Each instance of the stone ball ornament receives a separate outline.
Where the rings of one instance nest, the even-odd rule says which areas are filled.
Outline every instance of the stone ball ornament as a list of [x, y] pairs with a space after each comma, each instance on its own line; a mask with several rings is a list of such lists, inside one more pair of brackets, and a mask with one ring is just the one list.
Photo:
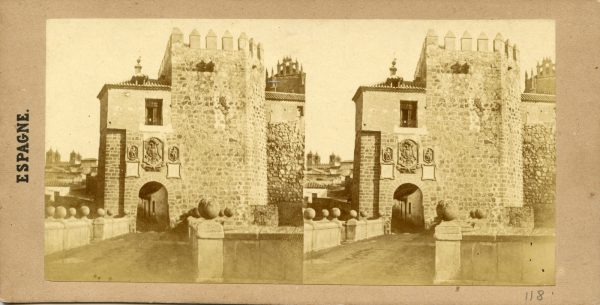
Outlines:
[[90, 213], [90, 211], [89, 207], [85, 206], [81, 206], [80, 209], [80, 211], [83, 216], [83, 217], [87, 217]]
[[220, 209], [219, 205], [213, 202], [209, 199], [201, 199], [198, 205], [198, 209], [202, 218], [208, 219], [212, 219], [216, 218], [219, 214]]
[[54, 216], [56, 208], [52, 206], [48, 206], [45, 211], [46, 211], [46, 215], [47, 217], [51, 217]]
[[316, 216], [316, 212], [315, 210], [311, 208], [306, 208], [304, 212], [304, 218], [308, 220], [312, 220]]
[[59, 219], [63, 219], [67, 215], [67, 211], [65, 207], [61, 206], [60, 206], [56, 208], [55, 213], [55, 217]]
[[439, 219], [443, 219], [444, 215], [444, 209], [445, 205], [444, 201], [439, 201], [437, 205], [436, 206], [436, 214]]
[[102, 208], [98, 208], [97, 211], [97, 215], [100, 217], [104, 217], [106, 215], [106, 211]]
[[332, 211], [332, 216], [335, 218], [339, 218], [341, 216], [341, 212], [339, 208], [333, 208]]
[[199, 218], [201, 217], [198, 207], [196, 207], [190, 210], [189, 215], [195, 218]]
[[458, 215], [456, 208], [454, 206], [447, 204], [444, 207], [443, 220], [446, 221], [451, 221], [457, 219]]
[[69, 216], [72, 217], [76, 217], [74, 216], [78, 213], [77, 212], [76, 208], [72, 207], [70, 209], [69, 207], [68, 213], [69, 211]]
[[329, 217], [329, 211], [327, 209], [323, 209], [322, 212], [323, 218], [325, 219]]
[[363, 217], [367, 217], [367, 213], [364, 211], [360, 211], [360, 216]]
[[355, 210], [351, 210], [350, 213], [349, 212], [351, 218], [355, 218], [359, 215], [358, 214]]
[[226, 207], [223, 212], [226, 217], [232, 217], [234, 215], [233, 211], [230, 207]]

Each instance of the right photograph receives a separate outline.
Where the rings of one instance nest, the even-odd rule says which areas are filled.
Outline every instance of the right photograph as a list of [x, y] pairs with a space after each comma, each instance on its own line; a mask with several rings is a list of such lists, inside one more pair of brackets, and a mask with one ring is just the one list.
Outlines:
[[[372, 33], [353, 41], [354, 51], [341, 53], [349, 60], [332, 76], [355, 87], [337, 92], [337, 98], [326, 108], [321, 105], [306, 105], [327, 127], [307, 126], [303, 197], [304, 239], [303, 284], [399, 285], [555, 285], [556, 84], [555, 57], [555, 25], [553, 20], [471, 21], [404, 21], [398, 24], [397, 35], [386, 39], [374, 38]], [[386, 64], [369, 58], [381, 58], [383, 53], [389, 57]], [[352, 130], [341, 130], [351, 122]], [[348, 147], [353, 141], [353, 153]], [[323, 147], [330, 151], [315, 151]], [[370, 71], [361, 76], [360, 70]], [[370, 72], [379, 69], [380, 74]]]

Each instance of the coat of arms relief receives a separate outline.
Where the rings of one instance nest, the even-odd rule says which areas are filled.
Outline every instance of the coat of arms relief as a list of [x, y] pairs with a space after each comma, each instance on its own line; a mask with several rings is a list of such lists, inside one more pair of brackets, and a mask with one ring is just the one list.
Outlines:
[[144, 149], [142, 166], [148, 171], [159, 171], [163, 164], [163, 145], [162, 141], [154, 137], [144, 141]]

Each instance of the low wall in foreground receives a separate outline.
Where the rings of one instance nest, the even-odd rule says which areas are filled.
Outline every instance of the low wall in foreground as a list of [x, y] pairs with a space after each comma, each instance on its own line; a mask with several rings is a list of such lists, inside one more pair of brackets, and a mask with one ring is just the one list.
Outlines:
[[72, 207], [69, 212], [70, 217], [65, 218], [67, 211], [63, 206], [55, 209], [51, 209], [47, 211], [47, 217], [44, 222], [44, 234], [45, 238], [44, 251], [45, 255], [67, 250], [90, 244], [93, 241], [103, 240], [130, 233], [132, 228], [130, 217], [115, 218], [109, 217], [104, 217], [103, 211], [100, 211], [101, 216], [94, 219], [88, 218], [89, 210], [84, 209], [79, 218], [76, 217], [77, 211]]
[[131, 232], [132, 223], [129, 217], [115, 218], [109, 218], [99, 217], [93, 220], [93, 239], [96, 241], [108, 239], [129, 233]]
[[44, 254], [49, 254], [71, 249], [86, 245], [91, 242], [92, 234], [92, 220], [88, 219], [67, 219], [63, 220], [51, 219], [46, 219], [44, 223], [45, 245], [44, 250]]
[[333, 209], [331, 213], [332, 219], [328, 219], [329, 213], [326, 209], [322, 212], [325, 216], [322, 220], [314, 221], [315, 211], [309, 208], [305, 210], [304, 233], [304, 253], [309, 253], [338, 246], [345, 241], [351, 242], [379, 236], [385, 234], [384, 221], [382, 218], [376, 219], [356, 219], [356, 212], [352, 213], [352, 218], [345, 222], [337, 219], [340, 213], [340, 209]]
[[225, 229], [224, 225], [218, 220], [208, 220], [200, 218], [188, 217], [188, 223], [189, 235], [196, 275], [196, 282], [228, 282], [243, 283], [247, 282], [262, 283], [302, 283], [303, 249], [302, 238], [303, 233], [301, 227], [270, 227], [252, 226]]
[[530, 229], [524, 230], [492, 231], [475, 231], [463, 232], [460, 225], [455, 221], [441, 223], [436, 228], [435, 234], [436, 244], [436, 274], [434, 282], [438, 284], [461, 284], [484, 285], [492, 284], [529, 285], [553, 285], [555, 281], [555, 240], [554, 233], [549, 230]]

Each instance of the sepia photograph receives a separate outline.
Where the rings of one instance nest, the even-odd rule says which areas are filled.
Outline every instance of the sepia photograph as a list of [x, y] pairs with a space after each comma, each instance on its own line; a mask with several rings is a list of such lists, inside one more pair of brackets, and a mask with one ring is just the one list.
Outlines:
[[44, 193], [44, 278], [49, 281], [391, 285], [555, 285], [556, 127], [555, 24], [554, 20], [232, 19], [50, 19], [46, 21], [46, 91]]

